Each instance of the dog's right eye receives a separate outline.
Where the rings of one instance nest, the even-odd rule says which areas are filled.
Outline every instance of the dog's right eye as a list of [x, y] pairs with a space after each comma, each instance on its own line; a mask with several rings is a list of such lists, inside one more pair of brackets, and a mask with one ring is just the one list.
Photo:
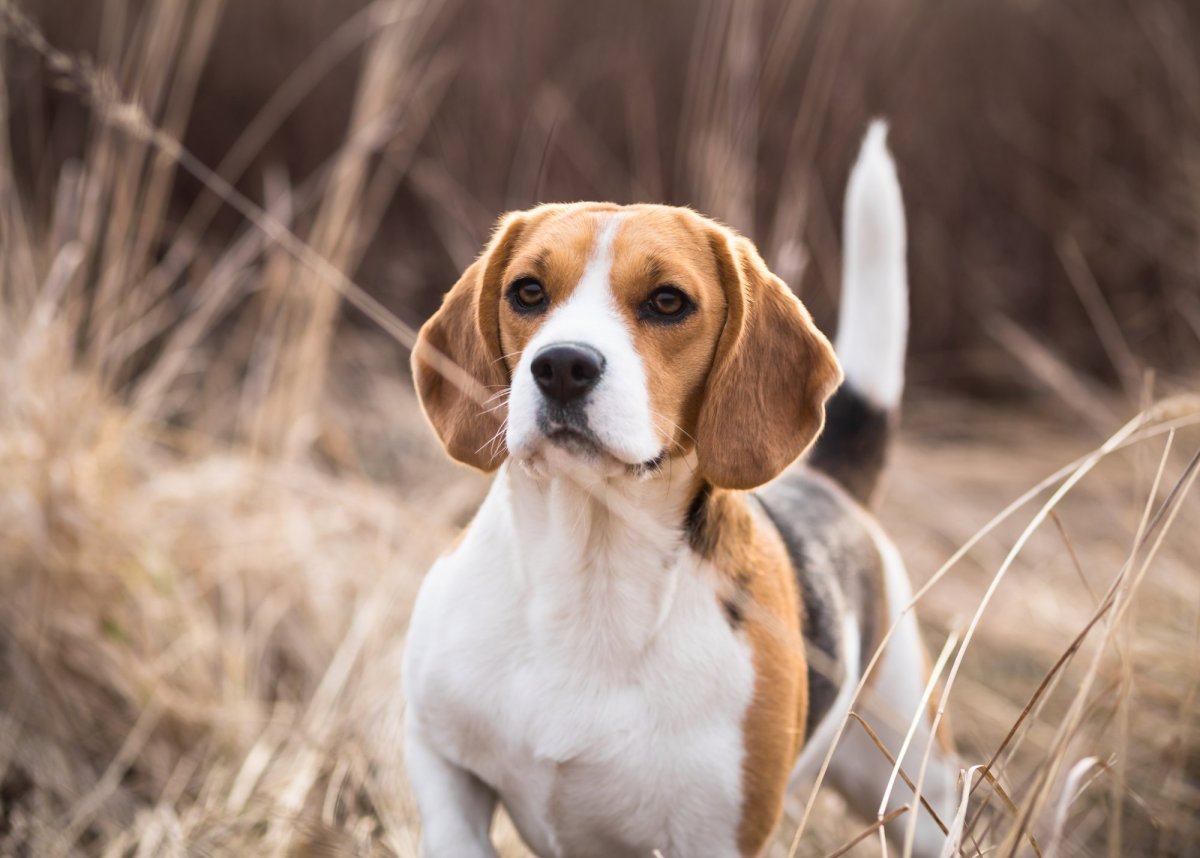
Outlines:
[[510, 302], [516, 311], [524, 313], [536, 311], [544, 307], [547, 302], [547, 298], [544, 288], [540, 282], [531, 277], [522, 277], [513, 282], [509, 289]]

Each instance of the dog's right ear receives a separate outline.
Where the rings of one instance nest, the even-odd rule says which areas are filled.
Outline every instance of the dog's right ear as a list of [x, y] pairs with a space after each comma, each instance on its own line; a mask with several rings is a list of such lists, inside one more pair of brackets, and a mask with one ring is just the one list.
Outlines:
[[450, 456], [458, 461], [488, 472], [495, 470], [507, 456], [502, 430], [507, 409], [503, 395], [510, 381], [500, 345], [499, 306], [504, 270], [526, 222], [523, 212], [506, 215], [498, 223], [489, 245], [446, 295], [440, 308], [422, 327], [411, 356], [414, 379], [421, 406]]
[[727, 303], [726, 322], [714, 356], [695, 433], [699, 471], [715, 486], [733, 489], [753, 489], [775, 478], [807, 449], [823, 427], [826, 400], [841, 383], [842, 374], [833, 349], [804, 306], [780, 279], [771, 272], [751, 242], [722, 228], [713, 228], [709, 236]]

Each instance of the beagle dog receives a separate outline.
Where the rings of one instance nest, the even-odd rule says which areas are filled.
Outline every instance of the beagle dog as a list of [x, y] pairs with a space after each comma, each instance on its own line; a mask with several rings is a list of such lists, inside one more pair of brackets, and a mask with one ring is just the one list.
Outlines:
[[[405, 762], [420, 810], [426, 858], [495, 856], [488, 832], [499, 801], [537, 856], [757, 857], [779, 821], [790, 780], [813, 777], [853, 705], [916, 782], [928, 749], [913, 854], [937, 856], [947, 840], [930, 807], [948, 824], [954, 813], [956, 766], [950, 744], [931, 735], [926, 656], [909, 603], [912, 593], [898, 552], [865, 509], [881, 471], [901, 392], [907, 318], [904, 207], [882, 124], [867, 135], [847, 193], [843, 303], [836, 353], [798, 299], [768, 268], [749, 240], [688, 209], [657, 205], [549, 204], [503, 217], [491, 241], [421, 330], [412, 365], [422, 408], [452, 458], [497, 475], [473, 522], [427, 574], [414, 607], [405, 650]], [[828, 778], [867, 819], [913, 802], [913, 794], [860, 725], [850, 723], [833, 756]], [[860, 698], [851, 700], [868, 663], [893, 623], [895, 629]], [[888, 833], [902, 841], [909, 816], [901, 814]]]

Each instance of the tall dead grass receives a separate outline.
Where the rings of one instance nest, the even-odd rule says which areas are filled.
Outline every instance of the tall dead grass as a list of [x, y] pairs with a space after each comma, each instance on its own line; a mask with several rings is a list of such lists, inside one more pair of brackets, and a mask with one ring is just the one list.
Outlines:
[[[390, 185], [382, 150], [404, 151], [388, 115], [420, 78], [405, 65], [404, 41], [417, 31], [412, 4], [382, 3], [372, 8], [358, 99], [345, 144], [315, 187], [293, 189], [281, 178], [266, 212], [251, 206], [248, 230], [213, 258], [181, 257], [190, 235], [160, 256], [173, 173], [188, 158], [177, 142], [220, 5], [205, 2], [147, 6], [123, 51], [128, 65], [162, 72], [135, 76], [142, 88], [126, 94], [106, 67], [57, 51], [15, 5], [4, 4], [4, 21], [94, 112], [96, 126], [84, 159], [63, 168], [48, 219], [40, 223], [14, 186], [12, 162], [3, 164], [3, 399], [0, 428], [3, 605], [0, 752], [0, 850], [8, 854], [286, 854], [325, 840], [364, 853], [384, 840], [367, 793], [368, 762], [356, 744], [357, 705], [344, 696], [358, 658], [387, 622], [402, 624], [415, 578], [383, 571], [421, 568], [459, 511], [453, 492], [414, 491], [403, 500], [349, 474], [333, 477], [320, 464], [356, 456], [340, 439], [354, 420], [388, 427], [388, 455], [406, 459], [402, 473], [419, 486], [431, 450], [415, 430], [407, 391], [384, 390], [381, 353], [355, 346], [335, 360], [330, 349], [340, 294], [318, 274], [352, 267]], [[335, 363], [341, 383], [361, 384], [370, 406], [355, 401], [352, 416], [324, 407], [318, 424], [310, 396], [324, 397], [323, 373]], [[289, 230], [291, 217], [311, 206], [316, 211], [304, 239]], [[286, 251], [297, 244], [322, 261], [317, 274]], [[217, 194], [236, 195], [220, 178], [206, 175]]]
[[[297, 185], [274, 173], [258, 206], [234, 185], [248, 155], [210, 169], [179, 143], [222, 9], [216, 2], [111, 6], [124, 17], [106, 45], [123, 70], [58, 50], [12, 0], [0, 0], [7, 49], [33, 50], [93, 119], [83, 157], [62, 167], [47, 199], [17, 189], [6, 127], [0, 138], [0, 380], [0, 855], [415, 854], [415, 825], [400, 767], [396, 666], [408, 610], [422, 572], [479, 500], [485, 481], [444, 464], [423, 426], [392, 343], [337, 326], [346, 299], [403, 342], [411, 333], [350, 279], [437, 103], [448, 70], [411, 50], [437, 18], [431, 3], [377, 2], [327, 39], [330, 56], [363, 45], [346, 138], [315, 175]], [[1200, 513], [1192, 496], [1200, 404], [1185, 395], [1137, 406], [1091, 389], [1060, 365], [1032, 360], [1030, 376], [1060, 395], [1074, 382], [1084, 392], [1057, 401], [1053, 415], [927, 399], [912, 406], [882, 513], [924, 589], [920, 602], [962, 749], [969, 800], [955, 821], [964, 854], [1185, 855], [1200, 836], [1200, 743], [1194, 711], [1200, 672]], [[736, 62], [708, 72], [697, 58], [694, 126], [731, 158], [753, 146], [735, 117], [746, 101]], [[808, 803], [797, 796], [771, 855], [834, 854], [871, 822], [851, 819], [824, 789]], [[245, 221], [228, 243], [207, 247], [195, 234], [216, 207], [203, 196], [174, 226], [170, 195], [181, 167]], [[696, 38], [696, 57], [743, 39], [751, 22], [710, 19]], [[743, 183], [713, 175], [712, 196], [756, 208]], [[853, 854], [876, 855], [882, 847], [870, 829]], [[247, 131], [246, 152], [270, 136], [260, 124]], [[522, 854], [510, 829], [500, 825], [506, 854]]]
[[[1172, 369], [1200, 360], [1196, 201], [1200, 193], [1200, 73], [1191, 47], [1200, 39], [1200, 16], [1188, 0], [1075, 0], [971, 4], [888, 0], [610, 0], [602, 5], [556, 0], [458, 0], [426, 5], [407, 51], [416, 69], [427, 70], [436, 110], [400, 123], [419, 139], [397, 163], [404, 176], [383, 217], [388, 226], [364, 253], [361, 283], [410, 322], [432, 310], [445, 286], [470, 259], [497, 212], [542, 201], [600, 198], [690, 203], [749, 232], [787, 281], [801, 285], [818, 321], [832, 321], [837, 300], [841, 182], [868, 118], [886, 114], [909, 200], [915, 314], [910, 352], [917, 377], [995, 393], [1024, 393], [1023, 375], [1011, 373], [993, 322], [1006, 317], [1086, 373], [1127, 384], [1129, 367], [1111, 348], [1106, 312], [1137, 360]], [[366, 0], [258, 0], [226, 4], [183, 140], [205, 163], [238, 162], [239, 190], [264, 205], [270, 176], [284, 170], [299, 184], [322, 168], [350, 122]], [[12, 141], [24, 184], [47, 194], [63, 157], [77, 157], [88, 116], [73, 98], [48, 92], [40, 64], [18, 62], [14, 111], [27, 125]], [[132, 0], [125, 21], [75, 0], [22, 0], [56, 42], [111, 65], [146, 0]], [[223, 241], [241, 220], [219, 211], [213, 238]], [[180, 197], [202, 193], [203, 183], [183, 181]]]

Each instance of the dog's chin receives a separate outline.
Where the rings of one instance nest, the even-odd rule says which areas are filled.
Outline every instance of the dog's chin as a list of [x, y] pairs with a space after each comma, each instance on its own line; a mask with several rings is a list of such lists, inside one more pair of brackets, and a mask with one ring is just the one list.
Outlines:
[[631, 462], [625, 457], [609, 449], [588, 432], [566, 427], [555, 427], [542, 432], [514, 458], [528, 473], [539, 478], [566, 476], [581, 479], [608, 479], [625, 476], [643, 478], [655, 472], [662, 456], [643, 462]]

